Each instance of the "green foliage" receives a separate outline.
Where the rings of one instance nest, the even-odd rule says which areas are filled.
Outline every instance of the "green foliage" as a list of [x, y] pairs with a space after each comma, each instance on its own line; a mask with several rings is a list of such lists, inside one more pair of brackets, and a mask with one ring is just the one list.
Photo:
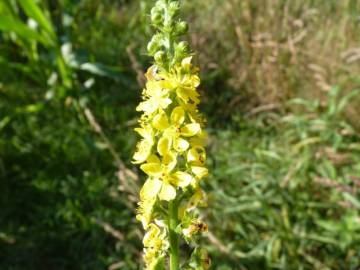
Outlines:
[[[214, 269], [281, 269], [285, 270], [300, 269], [358, 270], [360, 263], [359, 217], [360, 213], [359, 92], [350, 90], [360, 87], [357, 45], [359, 41], [358, 0], [339, 1], [195, 0], [185, 2], [187, 19], [191, 24], [189, 43], [199, 54], [205, 100], [203, 107], [209, 119], [211, 178], [204, 184], [210, 194], [206, 220], [210, 220], [207, 243]], [[137, 175], [130, 161], [136, 139], [132, 129], [136, 121], [135, 108], [141, 92], [142, 74], [148, 63], [145, 40], [149, 39], [152, 1], [76, 0], [37, 1], [3, 0], [0, 4], [0, 173], [0, 270], [87, 269], [141, 269], [141, 229], [134, 217], [137, 189], [140, 183], [124, 171], [119, 159]], [[96, 124], [89, 122], [87, 110], [91, 111], [102, 132], [95, 131]], [[197, 267], [201, 262], [197, 256], [193, 262]]]
[[[303, 113], [292, 114], [280, 117], [268, 114], [260, 115], [252, 127], [246, 122], [239, 133], [221, 131], [214, 134], [215, 142], [212, 148], [213, 165], [215, 169], [213, 179], [208, 182], [211, 189], [209, 215], [212, 219], [212, 229], [226, 247], [228, 255], [233, 258], [234, 264], [221, 259], [222, 255], [218, 253], [219, 258], [218, 266], [228, 265], [232, 270], [240, 260], [244, 263], [244, 269], [357, 269], [360, 263], [358, 248], [360, 244], [359, 195], [360, 163], [359, 155], [360, 137], [350, 125], [339, 114], [348, 99], [360, 91], [355, 91], [339, 99], [339, 89], [333, 88], [328, 95], [328, 100], [324, 108], [318, 101], [309, 101], [298, 99], [290, 101], [288, 105], [299, 104]], [[213, 252], [217, 253], [216, 245]], [[264, 122], [271, 121], [270, 125]]]

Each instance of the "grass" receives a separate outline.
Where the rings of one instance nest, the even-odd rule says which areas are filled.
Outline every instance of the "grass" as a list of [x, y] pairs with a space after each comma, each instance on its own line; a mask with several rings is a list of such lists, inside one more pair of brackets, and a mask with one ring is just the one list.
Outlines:
[[[213, 240], [215, 254], [219, 254], [220, 260], [216, 269], [234, 269], [239, 261], [243, 261], [243, 269], [357, 269], [360, 263], [357, 248], [360, 242], [358, 211], [359, 196], [357, 182], [359, 175], [359, 138], [355, 131], [334, 113], [331, 117], [329, 107], [326, 113], [315, 114], [316, 106], [305, 114], [286, 116], [273, 119], [270, 125], [263, 122], [274, 116], [266, 114], [258, 117], [254, 127], [246, 124], [239, 133], [220, 131], [215, 134], [216, 138], [212, 149], [214, 180], [209, 182], [210, 188], [208, 217], [213, 225], [210, 229], [216, 236]], [[218, 253], [219, 245], [215, 238], [222, 242], [224, 253], [233, 258], [233, 264], [221, 259], [223, 255]], [[336, 93], [336, 88], [331, 93]]]
[[[214, 269], [337, 269], [356, 270], [360, 267], [359, 188], [359, 94], [352, 91], [360, 87], [358, 58], [359, 30], [359, 2], [351, 0], [341, 1], [241, 1], [184, 1], [184, 12], [191, 24], [190, 39], [203, 73], [203, 109], [209, 119], [209, 165], [212, 175], [204, 185], [208, 191], [208, 208], [203, 211], [211, 232], [204, 241], [211, 253]], [[150, 64], [145, 54], [145, 45], [151, 33], [147, 15], [153, 1], [44, 1], [38, 1], [41, 15], [15, 1], [6, 0], [0, 4], [0, 134], [0, 206], [0, 269], [12, 270], [33, 269], [141, 269], [141, 229], [134, 217], [138, 189], [143, 177], [130, 162], [136, 139], [132, 130], [138, 117], [134, 109], [139, 100], [144, 69]], [[29, 18], [40, 20], [38, 32], [29, 30], [26, 23]], [[4, 24], [4, 15], [17, 24]], [[341, 98], [350, 93], [354, 93], [349, 100]]]

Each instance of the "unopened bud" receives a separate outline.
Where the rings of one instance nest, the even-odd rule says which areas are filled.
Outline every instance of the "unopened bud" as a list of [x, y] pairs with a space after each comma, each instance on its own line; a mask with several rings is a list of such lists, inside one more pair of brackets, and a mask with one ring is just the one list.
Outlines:
[[162, 22], [163, 18], [162, 14], [161, 9], [157, 8], [159, 7], [154, 7], [153, 9], [152, 7], [151, 14], [151, 20], [153, 24], [158, 25]]
[[166, 59], [166, 55], [165, 52], [161, 51], [159, 51], [155, 53], [154, 58], [157, 63], [162, 64], [164, 63]]
[[148, 52], [150, 55], [154, 55], [159, 49], [161, 45], [161, 38], [162, 38], [160, 34], [156, 34], [158, 35], [154, 35], [149, 43], [148, 42], [147, 48]]
[[156, 25], [160, 25], [162, 22], [163, 18], [161, 14], [160, 13], [156, 13], [151, 15], [151, 19], [152, 23]]
[[154, 41], [150, 41], [147, 46], [148, 53], [151, 55], [152, 55], [156, 52], [158, 47], [156, 43]]
[[179, 21], [176, 25], [176, 32], [178, 35], [182, 35], [186, 34], [189, 28], [188, 24], [186, 22], [182, 21], [180, 23]]
[[168, 12], [169, 10], [169, 14], [171, 17], [175, 17], [179, 15], [180, 6], [178, 2], [172, 1], [174, 2], [170, 2]]
[[188, 42], [184, 41], [182, 41], [176, 45], [175, 50], [175, 57], [176, 61], [180, 61], [185, 57], [186, 57], [189, 50], [189, 47]]

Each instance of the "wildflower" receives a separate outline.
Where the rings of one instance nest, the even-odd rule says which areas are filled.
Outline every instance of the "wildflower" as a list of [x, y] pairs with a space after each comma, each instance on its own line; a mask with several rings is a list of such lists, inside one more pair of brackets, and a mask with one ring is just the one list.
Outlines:
[[151, 154], [151, 150], [154, 144], [154, 136], [152, 128], [148, 126], [144, 126], [143, 128], [136, 128], [135, 131], [139, 133], [143, 138], [137, 145], [137, 150], [134, 155], [133, 157], [134, 161], [134, 163], [143, 163], [149, 156]]
[[151, 197], [158, 195], [160, 200], [170, 201], [174, 199], [176, 195], [176, 187], [181, 187], [183, 188], [189, 185], [192, 181], [192, 176], [185, 172], [179, 171], [172, 173], [176, 165], [176, 158], [175, 154], [171, 152], [168, 152], [163, 156], [162, 161], [155, 155], [151, 156], [148, 161], [148, 163], [141, 165], [141, 169], [147, 174], [151, 177], [145, 183], [141, 191], [141, 196], [146, 198]]
[[149, 229], [145, 235], [143, 240], [144, 250], [144, 260], [149, 270], [155, 269], [156, 263], [157, 265], [159, 261], [163, 256], [163, 250], [165, 246], [165, 231], [161, 231], [161, 229], [156, 225], [152, 223], [151, 225], [150, 223]]
[[164, 112], [159, 113], [153, 120], [153, 126], [158, 130], [163, 132], [163, 136], [159, 140], [158, 151], [160, 155], [170, 151], [171, 145], [176, 151], [181, 152], [185, 151], [189, 148], [190, 144], [185, 138], [192, 137], [197, 134], [201, 131], [201, 127], [199, 123], [194, 123], [184, 124], [185, 118], [185, 111], [181, 106], [177, 106], [177, 107], [173, 109], [169, 120]]
[[133, 163], [140, 164], [140, 169], [146, 174], [147, 178], [140, 192], [140, 201], [136, 218], [141, 222], [146, 232], [143, 242], [144, 246], [144, 259], [147, 269], [157, 269], [166, 262], [165, 257], [169, 255], [170, 270], [178, 270], [180, 265], [179, 250], [180, 235], [188, 242], [194, 239], [194, 235], [207, 231], [207, 226], [196, 217], [196, 207], [201, 205], [205, 197], [200, 185], [201, 180], [208, 175], [208, 170], [205, 165], [206, 159], [205, 145], [206, 135], [204, 130], [205, 120], [198, 111], [200, 96], [197, 89], [200, 85], [199, 70], [193, 66], [188, 44], [178, 38], [187, 31], [188, 25], [178, 18], [180, 5], [178, 1], [158, 0], [151, 12], [151, 19], [153, 24], [159, 31], [151, 40], [147, 47], [150, 55], [154, 57], [154, 63], [146, 73], [147, 82], [142, 93], [142, 100], [135, 110], [143, 113], [139, 121], [140, 126], [134, 130], [142, 137], [137, 145], [133, 159]]

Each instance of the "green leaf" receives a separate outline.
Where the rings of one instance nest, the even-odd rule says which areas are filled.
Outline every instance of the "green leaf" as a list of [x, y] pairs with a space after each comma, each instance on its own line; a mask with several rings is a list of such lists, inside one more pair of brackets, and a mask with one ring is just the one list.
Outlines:
[[34, 40], [40, 42], [44, 44], [48, 44], [48, 42], [38, 33], [30, 28], [26, 25], [20, 21], [11, 17], [7, 16], [0, 16], [0, 30], [4, 31], [5, 32], [13, 32], [19, 36], [21, 38], [30, 42]]
[[11, 120], [9, 116], [7, 116], [3, 118], [0, 122], [0, 132], [10, 121]]
[[19, 0], [19, 2], [21, 6], [26, 14], [37, 22], [52, 38], [55, 38], [55, 33], [54, 31], [50, 20], [46, 18], [46, 17], [42, 11], [39, 7], [35, 2], [34, 0]]
[[122, 78], [120, 72], [114, 68], [104, 65], [100, 63], [92, 63], [86, 62], [88, 63], [82, 63], [79, 68], [81, 70], [86, 71], [90, 73], [95, 75], [109, 77], [115, 79], [120, 79]]

